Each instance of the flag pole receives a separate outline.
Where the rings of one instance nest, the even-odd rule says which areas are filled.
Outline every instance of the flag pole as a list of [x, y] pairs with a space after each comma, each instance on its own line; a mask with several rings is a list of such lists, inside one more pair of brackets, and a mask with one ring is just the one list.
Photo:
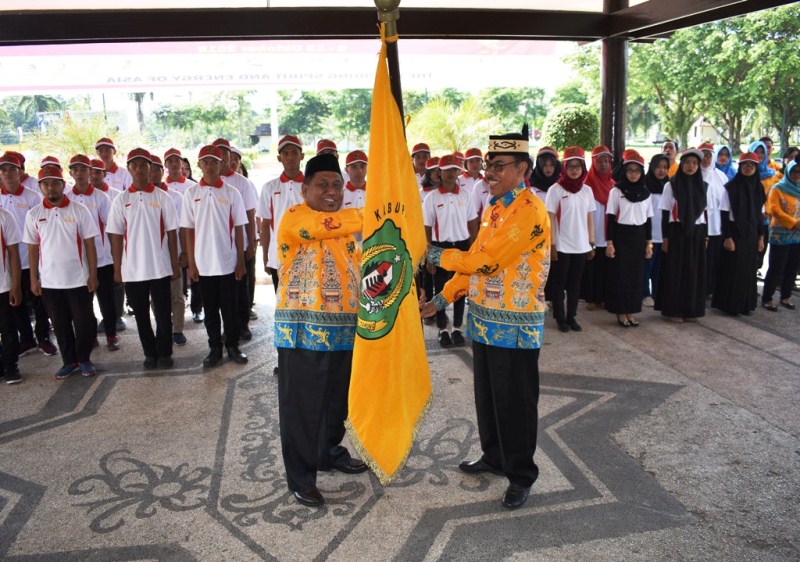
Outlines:
[[405, 135], [405, 119], [404, 114], [397, 39], [398, 39], [397, 24], [399, 17], [399, 10], [400, 0], [373, 0], [378, 10], [378, 21], [385, 23], [386, 35], [387, 58], [390, 80], [390, 85], [393, 96], [398, 107], [403, 125], [403, 130]]

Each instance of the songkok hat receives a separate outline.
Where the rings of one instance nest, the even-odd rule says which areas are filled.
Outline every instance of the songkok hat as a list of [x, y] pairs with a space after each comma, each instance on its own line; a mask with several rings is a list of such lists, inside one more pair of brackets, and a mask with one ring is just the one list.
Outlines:
[[361, 150], [354, 150], [349, 153], [346, 158], [346, 165], [348, 165], [359, 162], [362, 162], [366, 164], [369, 161], [365, 152]]
[[529, 144], [528, 125], [525, 123], [521, 133], [513, 133], [501, 135], [493, 135], [489, 137], [489, 146], [486, 156], [491, 159], [498, 155], [516, 155], [523, 154], [529, 157]]
[[108, 146], [115, 150], [116, 152], [116, 148], [114, 142], [111, 138], [105, 137], [103, 137], [96, 141], [95, 145], [95, 149], [99, 148], [101, 146]]
[[85, 166], [91, 168], [91, 160], [87, 155], [79, 154], [72, 157], [69, 162], [69, 168], [79, 165]]
[[46, 179], [58, 179], [63, 181], [63, 173], [60, 167], [52, 166], [46, 166], [41, 168], [38, 174], [38, 181], [40, 182]]
[[299, 138], [295, 136], [291, 135], [286, 135], [280, 139], [278, 146], [278, 152], [282, 151], [285, 147], [289, 145], [293, 145], [298, 147], [302, 152], [303, 146]]
[[306, 164], [304, 177], [306, 181], [310, 181], [317, 172], [322, 172], [327, 171], [334, 172], [341, 175], [341, 169], [337, 157], [332, 154], [323, 154], [312, 157]]
[[151, 157], [150, 152], [142, 148], [135, 148], [129, 152], [127, 156], [126, 162], [129, 163], [133, 160], [137, 158], [142, 158], [149, 162], [151, 161]]
[[438, 167], [442, 170], [451, 169], [461, 169], [462, 167], [455, 154], [450, 154], [441, 157], [438, 163]]
[[198, 156], [198, 160], [201, 160], [205, 158], [212, 158], [217, 160], [222, 161], [222, 155], [219, 148], [213, 145], [206, 145], [200, 149]]
[[421, 152], [427, 152], [430, 154], [431, 150], [428, 144], [424, 143], [419, 143], [415, 145], [414, 145], [412, 149], [411, 156], [414, 156], [416, 153]]

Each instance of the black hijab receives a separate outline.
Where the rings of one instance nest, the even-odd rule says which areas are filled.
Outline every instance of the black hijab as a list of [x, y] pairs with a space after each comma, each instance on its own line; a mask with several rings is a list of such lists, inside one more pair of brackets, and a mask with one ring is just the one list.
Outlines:
[[[637, 162], [630, 162], [622, 167], [622, 172], [621, 179], [617, 182], [615, 187], [620, 189], [624, 198], [632, 203], [643, 201], [650, 197], [650, 192], [646, 185], [644, 170], [643, 166]], [[628, 180], [626, 172], [627, 166], [636, 166], [640, 168], [641, 172], [639, 179], [636, 183], [632, 183]]]
[[[537, 157], [536, 161], [536, 165], [529, 180], [532, 186], [542, 191], [546, 191], [559, 179], [562, 167], [561, 163], [556, 157], [549, 153], [545, 153]], [[553, 174], [549, 176], [545, 176], [542, 171], [542, 168], [547, 159], [552, 159], [554, 166], [554, 170]]]
[[[692, 232], [690, 228], [705, 211], [707, 204], [707, 184], [703, 179], [700, 158], [694, 154], [687, 154], [682, 157], [677, 172], [670, 180], [674, 198], [677, 203], [678, 218], [685, 233]], [[697, 170], [692, 176], [684, 173], [682, 165], [685, 158], [696, 158], [698, 162]]]
[[663, 194], [663, 188], [669, 180], [669, 176], [667, 174], [663, 179], [659, 180], [655, 175], [655, 170], [661, 161], [665, 161], [669, 164], [669, 160], [664, 154], [656, 154], [651, 159], [645, 179], [647, 188], [650, 193], [659, 194]]
[[725, 187], [729, 200], [733, 219], [740, 233], [746, 233], [755, 234], [762, 219], [762, 208], [766, 201], [766, 196], [757, 172], [749, 177], [742, 174], [741, 169], [739, 169], [733, 179], [726, 183]]

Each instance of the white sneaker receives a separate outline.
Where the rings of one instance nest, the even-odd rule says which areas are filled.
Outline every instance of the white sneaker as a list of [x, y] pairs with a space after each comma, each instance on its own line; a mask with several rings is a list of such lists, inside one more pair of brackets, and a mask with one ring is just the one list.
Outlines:
[[644, 298], [642, 302], [643, 306], [649, 307], [653, 307], [654, 305], [654, 301], [652, 297], [648, 296]]

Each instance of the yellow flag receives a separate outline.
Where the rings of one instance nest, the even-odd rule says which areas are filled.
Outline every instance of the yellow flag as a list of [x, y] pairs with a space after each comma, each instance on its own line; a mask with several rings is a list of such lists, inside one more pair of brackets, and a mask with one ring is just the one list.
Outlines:
[[397, 475], [409, 455], [417, 428], [421, 422], [431, 397], [430, 377], [418, 307], [414, 274], [427, 248], [418, 187], [404, 135], [400, 112], [391, 92], [385, 43], [398, 38], [385, 38], [383, 25], [381, 31], [382, 46], [378, 63], [372, 102], [368, 178], [364, 215], [361, 293], [349, 397], [349, 418], [347, 422], [351, 442], [384, 486]]

